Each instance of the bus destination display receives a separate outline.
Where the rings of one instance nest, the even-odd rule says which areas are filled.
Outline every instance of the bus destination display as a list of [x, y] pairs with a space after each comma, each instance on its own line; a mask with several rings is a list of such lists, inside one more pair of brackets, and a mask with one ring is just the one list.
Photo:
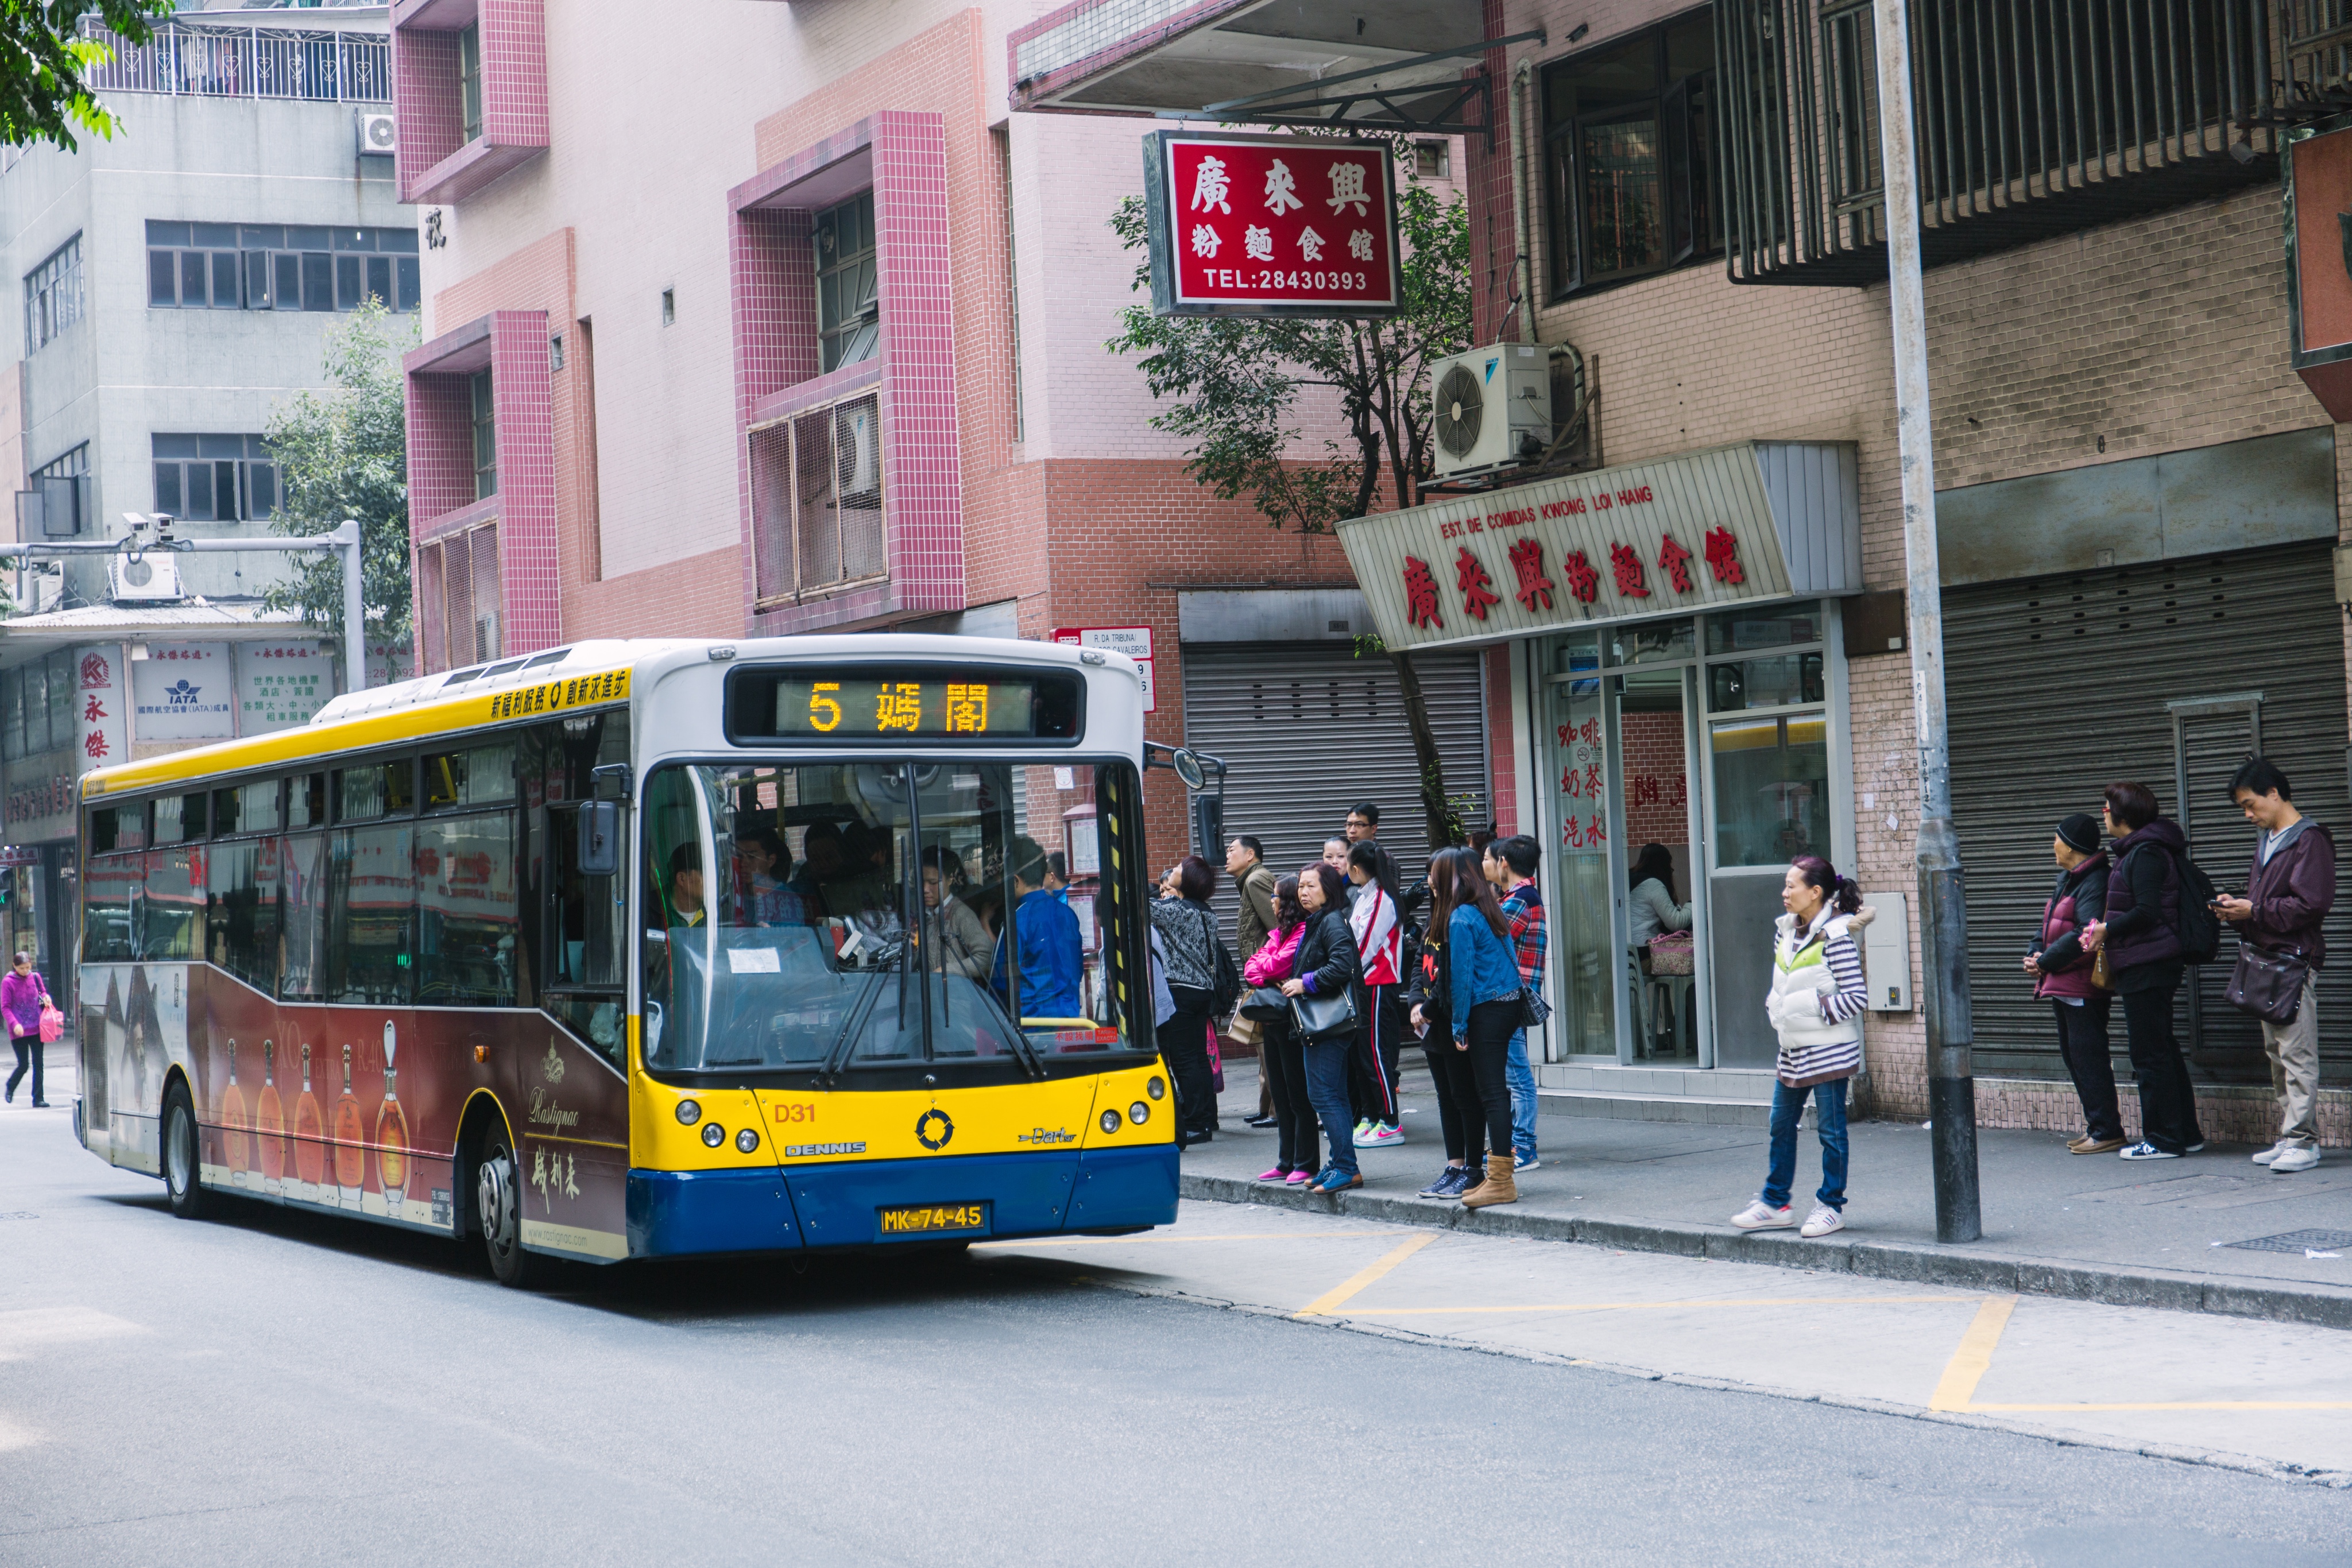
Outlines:
[[948, 678], [827, 679], [795, 674], [776, 681], [775, 734], [788, 736], [894, 737], [1031, 736], [1034, 733], [1034, 687], [1028, 682]]

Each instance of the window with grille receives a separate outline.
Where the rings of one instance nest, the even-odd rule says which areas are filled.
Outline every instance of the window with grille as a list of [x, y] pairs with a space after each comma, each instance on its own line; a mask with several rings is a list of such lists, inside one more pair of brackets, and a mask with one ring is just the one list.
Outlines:
[[500, 657], [502, 649], [502, 596], [497, 547], [497, 527], [493, 522], [427, 542], [418, 549], [424, 625], [419, 629], [419, 657], [425, 673], [457, 669]]
[[32, 271], [26, 278], [26, 342], [28, 354], [46, 345], [80, 319], [83, 308], [80, 239], [79, 233]]
[[421, 298], [421, 276], [415, 229], [149, 221], [147, 228], [150, 306], [156, 308], [345, 311], [373, 296], [396, 313], [415, 312]]
[[482, 63], [480, 28], [478, 21], [461, 29], [457, 36], [462, 131], [461, 139], [467, 143], [478, 139], [483, 134]]
[[152, 437], [154, 475], [155, 511], [179, 519], [233, 521], [265, 520], [278, 516], [279, 475], [274, 456], [259, 435], [155, 434]]
[[751, 436], [758, 588], [761, 604], [778, 604], [834, 588], [880, 579], [887, 571], [878, 397], [869, 393], [757, 430]]
[[821, 371], [829, 371], [872, 358], [878, 350], [879, 307], [873, 200], [869, 191], [818, 214], [814, 228]]
[[1548, 226], [1554, 297], [1666, 270], [1719, 252], [1723, 243], [1713, 156], [1715, 44], [1712, 14], [1702, 12], [1575, 54], [1547, 68], [1544, 76]]
[[495, 495], [498, 487], [496, 441], [492, 372], [488, 368], [471, 373], [470, 381], [472, 450], [475, 474], [475, 496], [478, 500]]

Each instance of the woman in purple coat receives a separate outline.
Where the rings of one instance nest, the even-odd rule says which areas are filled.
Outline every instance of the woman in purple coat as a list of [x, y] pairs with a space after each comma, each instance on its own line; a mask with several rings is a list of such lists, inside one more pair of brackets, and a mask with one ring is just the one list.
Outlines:
[[5, 1099], [12, 1103], [14, 1093], [29, 1069], [32, 1076], [32, 1108], [46, 1108], [43, 1065], [44, 1047], [40, 1032], [42, 1009], [52, 1005], [45, 982], [35, 971], [29, 953], [16, 952], [11, 970], [0, 981], [0, 1017], [5, 1017], [16, 1060], [15, 1070], [6, 1082]]

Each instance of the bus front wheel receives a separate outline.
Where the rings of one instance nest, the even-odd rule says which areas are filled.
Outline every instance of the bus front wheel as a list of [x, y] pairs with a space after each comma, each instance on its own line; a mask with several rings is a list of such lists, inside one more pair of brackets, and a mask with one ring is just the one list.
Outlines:
[[205, 1197], [200, 1173], [200, 1139], [191, 1095], [184, 1081], [175, 1077], [165, 1095], [162, 1119], [161, 1165], [170, 1210], [175, 1218], [193, 1219], [204, 1218]]
[[477, 1166], [477, 1207], [491, 1271], [502, 1285], [519, 1289], [531, 1289], [544, 1270], [544, 1264], [523, 1248], [520, 1239], [521, 1186], [520, 1168], [504, 1131], [496, 1129], [486, 1135]]

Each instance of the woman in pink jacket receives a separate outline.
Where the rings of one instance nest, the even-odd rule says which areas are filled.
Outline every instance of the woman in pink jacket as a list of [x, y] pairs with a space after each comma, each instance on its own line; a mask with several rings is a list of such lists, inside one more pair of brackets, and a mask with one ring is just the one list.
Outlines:
[[5, 1017], [16, 1055], [16, 1068], [6, 1082], [5, 1100], [12, 1103], [15, 1092], [29, 1069], [32, 1078], [32, 1104], [35, 1109], [46, 1108], [43, 1064], [44, 1048], [40, 1029], [42, 1010], [52, 1004], [44, 981], [34, 969], [29, 953], [16, 952], [11, 970], [0, 981], [0, 1017]]
[[[1305, 1186], [1319, 1167], [1319, 1144], [1316, 1114], [1308, 1100], [1303, 1043], [1293, 1035], [1287, 1014], [1264, 1022], [1260, 1051], [1261, 1068], [1270, 1086], [1278, 1146], [1276, 1165], [1258, 1179], [1288, 1186]], [[1306, 927], [1306, 913], [1298, 899], [1298, 877], [1285, 874], [1276, 883], [1276, 923], [1260, 949], [1244, 963], [1243, 974], [1247, 986], [1277, 986], [1293, 977], [1293, 961]]]

